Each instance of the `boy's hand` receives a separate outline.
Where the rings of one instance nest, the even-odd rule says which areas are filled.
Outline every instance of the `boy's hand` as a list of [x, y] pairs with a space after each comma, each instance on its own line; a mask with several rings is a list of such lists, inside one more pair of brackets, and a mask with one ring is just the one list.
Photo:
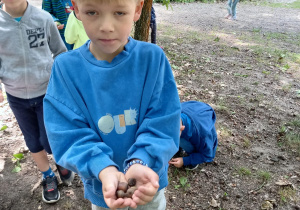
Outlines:
[[183, 158], [181, 157], [177, 158], [172, 158], [169, 162], [169, 164], [171, 164], [178, 168], [181, 168], [182, 167], [184, 163], [183, 162]]
[[[3, 98], [2, 90], [0, 90], [0, 103], [4, 101], [4, 96]], [[1, 84], [0, 83], [0, 85], [1, 85]]]
[[125, 176], [127, 180], [130, 178], [135, 178], [136, 180], [136, 185], [137, 189], [134, 193], [132, 197], [132, 200], [138, 205], [142, 205], [146, 204], [151, 201], [157, 192], [159, 187], [159, 178], [157, 174], [150, 168], [139, 164], [135, 164], [130, 167], [125, 175]]
[[64, 28], [64, 24], [60, 24], [62, 23], [56, 21], [55, 23], [59, 31], [60, 30]]
[[107, 205], [110, 209], [123, 208], [130, 206], [130, 207], [135, 208], [138, 206], [136, 204], [132, 199], [128, 198], [117, 198], [116, 194], [118, 183], [119, 182], [127, 182], [123, 173], [119, 172], [116, 167], [112, 166], [109, 166], [101, 171], [99, 175], [99, 179], [101, 180], [102, 184], [102, 188], [104, 199]]

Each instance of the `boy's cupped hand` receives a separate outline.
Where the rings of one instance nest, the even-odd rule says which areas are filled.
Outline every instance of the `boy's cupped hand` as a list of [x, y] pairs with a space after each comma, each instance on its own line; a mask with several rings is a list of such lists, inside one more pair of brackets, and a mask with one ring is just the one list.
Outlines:
[[107, 205], [110, 209], [124, 208], [130, 206], [131, 208], [135, 208], [137, 207], [137, 203], [132, 200], [134, 199], [128, 198], [117, 198], [116, 193], [119, 181], [120, 182], [125, 182], [127, 183], [125, 176], [122, 172], [119, 172], [117, 168], [113, 166], [109, 166], [101, 171], [99, 175], [99, 179], [101, 180], [102, 184], [102, 188], [104, 199]]
[[132, 197], [132, 200], [138, 205], [142, 205], [146, 204], [151, 201], [157, 192], [159, 188], [159, 178], [156, 172], [155, 172], [150, 168], [149, 167], [138, 164], [133, 164], [128, 170], [125, 175], [126, 180], [130, 179], [131, 178], [135, 178], [136, 180], [136, 185], [137, 189], [134, 193]]

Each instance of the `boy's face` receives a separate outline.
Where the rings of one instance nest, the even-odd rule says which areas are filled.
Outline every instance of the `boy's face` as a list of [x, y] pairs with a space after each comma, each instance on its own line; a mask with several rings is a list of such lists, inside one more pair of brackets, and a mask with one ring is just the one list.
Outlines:
[[110, 61], [123, 50], [128, 41], [128, 38], [132, 29], [133, 23], [139, 19], [144, 1], [142, 0], [72, 0], [76, 15], [82, 22], [87, 34], [91, 41], [90, 49], [94, 56], [99, 60], [105, 60]]

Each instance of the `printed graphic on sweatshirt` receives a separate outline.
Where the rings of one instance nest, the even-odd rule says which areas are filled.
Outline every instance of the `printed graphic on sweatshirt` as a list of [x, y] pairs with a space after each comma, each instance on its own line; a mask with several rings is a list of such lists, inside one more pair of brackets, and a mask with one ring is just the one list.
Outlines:
[[98, 124], [98, 126], [101, 132], [102, 132], [105, 134], [109, 134], [115, 128], [116, 133], [118, 134], [122, 134], [126, 132], [126, 126], [134, 125], [136, 124], [137, 110], [133, 109], [128, 109], [130, 110], [124, 110], [124, 115], [123, 113], [118, 115], [113, 116], [109, 114], [107, 114], [99, 119]]
[[26, 30], [26, 33], [28, 37], [29, 43], [30, 48], [35, 48], [44, 46], [46, 41], [45, 35], [45, 31], [44, 28], [37, 28], [35, 29], [30, 29]]

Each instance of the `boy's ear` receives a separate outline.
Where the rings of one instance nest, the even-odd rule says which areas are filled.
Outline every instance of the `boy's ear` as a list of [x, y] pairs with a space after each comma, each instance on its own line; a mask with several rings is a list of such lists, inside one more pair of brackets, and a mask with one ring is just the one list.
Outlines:
[[138, 21], [142, 12], [142, 9], [144, 4], [144, 0], [140, 0], [137, 4], [136, 6], [134, 18], [134, 22]]
[[81, 21], [80, 15], [79, 14], [78, 5], [76, 1], [75, 0], [71, 0], [72, 4], [74, 8], [74, 13], [76, 14], [76, 18], [80, 20]]

